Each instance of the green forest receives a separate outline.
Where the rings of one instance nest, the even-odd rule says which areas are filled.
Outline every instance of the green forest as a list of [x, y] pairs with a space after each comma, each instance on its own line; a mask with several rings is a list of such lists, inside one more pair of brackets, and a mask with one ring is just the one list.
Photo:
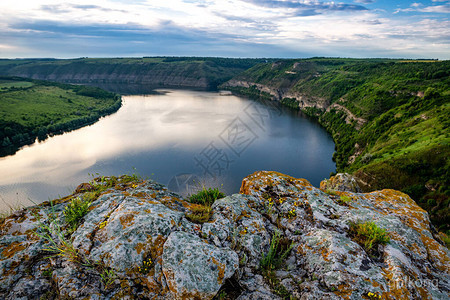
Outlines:
[[121, 96], [94, 87], [63, 84], [37, 80], [2, 76], [0, 80], [0, 156], [14, 154], [21, 146], [33, 143], [37, 139], [44, 140], [49, 136], [69, 131], [94, 123], [101, 117], [116, 111], [121, 107]]

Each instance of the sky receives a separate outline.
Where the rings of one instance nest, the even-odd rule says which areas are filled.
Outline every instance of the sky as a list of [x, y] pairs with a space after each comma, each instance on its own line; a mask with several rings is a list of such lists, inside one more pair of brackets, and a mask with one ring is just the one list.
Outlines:
[[121, 57], [166, 56], [274, 57], [279, 58], [301, 58], [317, 56], [338, 57], [374, 57], [450, 59], [450, 1], [444, 0], [411, 1], [365, 0], [355, 0], [336, 2], [309, 0], [107, 0], [76, 0], [66, 1], [44, 0], [0, 0], [0, 58], [32, 58]]

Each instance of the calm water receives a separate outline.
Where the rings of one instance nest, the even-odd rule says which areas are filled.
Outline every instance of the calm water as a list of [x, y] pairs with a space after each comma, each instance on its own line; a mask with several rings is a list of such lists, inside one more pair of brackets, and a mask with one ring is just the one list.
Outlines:
[[336, 169], [332, 159], [334, 144], [332, 138], [317, 124], [275, 104], [270, 105], [222, 93], [174, 90], [165, 90], [159, 95], [137, 96], [124, 96], [122, 109], [90, 126], [68, 133], [50, 138], [43, 142], [25, 147], [12, 156], [0, 158], [0, 210], [15, 204], [29, 205], [70, 194], [78, 184], [93, 179], [90, 174], [117, 175], [136, 172], [168, 185], [171, 189], [183, 193], [192, 187], [194, 181], [219, 186], [228, 194], [238, 192], [242, 178], [258, 170], [274, 170], [296, 177], [307, 178], [314, 186]]

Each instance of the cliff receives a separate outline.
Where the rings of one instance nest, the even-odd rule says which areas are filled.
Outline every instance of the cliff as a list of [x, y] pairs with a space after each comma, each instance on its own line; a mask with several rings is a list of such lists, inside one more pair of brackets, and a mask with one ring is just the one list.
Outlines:
[[408, 194], [429, 212], [433, 223], [441, 230], [450, 233], [450, 196], [448, 172], [450, 168], [450, 137], [445, 133], [450, 125], [450, 108], [448, 104], [450, 100], [450, 61], [417, 61], [378, 59], [346, 59], [313, 58], [298, 60], [282, 60], [257, 65], [243, 72], [221, 86], [239, 94], [253, 98], [279, 102], [295, 109], [299, 109], [316, 120], [332, 135], [336, 145], [336, 151], [333, 156], [338, 172], [351, 173], [358, 178], [365, 192], [386, 188], [400, 190]]
[[280, 88], [270, 85], [266, 85], [244, 80], [232, 79], [221, 85], [221, 88], [227, 89], [234, 90], [238, 92], [246, 92], [240, 88], [258, 91], [259, 95], [264, 97], [264, 95], [268, 96], [273, 100], [281, 102], [286, 99], [291, 99], [296, 102], [295, 107], [300, 109], [311, 108], [315, 108], [323, 110], [327, 109], [330, 105], [330, 101], [324, 98], [316, 97], [302, 93], [294, 91], [288, 88]]
[[[140, 85], [146, 88], [156, 88], [167, 87], [184, 88], [215, 89], [217, 85], [226, 81], [252, 66], [262, 61], [258, 59], [233, 59], [190, 57], [145, 57], [143, 58], [113, 58], [95, 59], [87, 58], [63, 60], [44, 59], [24, 60], [2, 60], [0, 67], [0, 74], [67, 83], [86, 84], [95, 85], [106, 89], [111, 88], [115, 92], [122, 92], [113, 85]], [[129, 91], [128, 87], [124, 86], [125, 92]]]
[[[16, 212], [0, 222], [0, 299], [68, 299], [213, 299], [296, 299], [447, 299], [450, 295], [450, 263], [449, 252], [439, 239], [429, 221], [428, 214], [405, 194], [392, 190], [383, 190], [365, 194], [342, 191], [332, 191], [333, 184], [328, 183], [327, 190], [316, 189], [303, 179], [296, 179], [277, 172], [255, 172], [243, 180], [240, 193], [216, 200], [210, 209], [210, 217], [204, 222], [192, 223], [192, 214], [202, 207], [185, 200], [155, 182], [131, 176], [105, 177], [80, 185], [73, 194], [67, 197]], [[79, 214], [85, 205], [86, 214]], [[343, 186], [342, 181], [336, 181], [336, 185]], [[72, 222], [75, 214], [77, 222]]]

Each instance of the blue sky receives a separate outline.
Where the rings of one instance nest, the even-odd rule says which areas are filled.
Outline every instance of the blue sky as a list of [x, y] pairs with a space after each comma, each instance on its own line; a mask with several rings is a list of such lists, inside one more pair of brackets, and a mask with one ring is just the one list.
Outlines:
[[411, 1], [357, 0], [335, 2], [308, 0], [133, 0], [78, 0], [66, 1], [44, 0], [0, 0], [0, 58], [30, 57], [53, 57], [58, 58], [138, 56], [213, 56], [236, 57], [310, 57], [315, 56], [356, 57], [433, 58], [450, 59], [450, 1], [444, 0]]

